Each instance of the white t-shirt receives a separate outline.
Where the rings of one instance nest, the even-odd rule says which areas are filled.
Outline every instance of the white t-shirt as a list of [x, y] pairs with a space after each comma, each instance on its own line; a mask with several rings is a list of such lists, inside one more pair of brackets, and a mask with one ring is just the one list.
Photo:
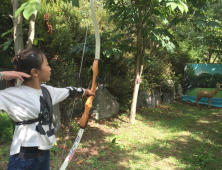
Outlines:
[[[0, 110], [4, 110], [8, 115], [12, 119], [16, 122], [20, 122], [24, 120], [29, 120], [38, 118], [40, 111], [40, 96], [43, 96], [41, 89], [35, 89], [24, 85], [20, 85], [22, 86], [11, 87], [4, 90], [0, 90]], [[42, 135], [36, 131], [36, 126], [40, 122], [36, 122], [36, 123], [20, 125], [16, 125], [15, 128], [13, 139], [10, 151], [10, 155], [16, 154], [20, 152], [20, 146], [27, 147], [34, 147], [38, 146], [39, 149], [43, 150], [47, 150], [51, 148], [54, 144], [56, 142], [55, 135], [48, 137], [46, 133], [46, 135]], [[50, 94], [52, 99], [52, 106], [66, 99], [69, 95], [69, 90], [65, 88], [55, 88], [51, 86], [45, 85], [43, 84], [42, 86], [46, 87]], [[49, 125], [42, 125], [43, 129], [47, 132], [49, 130]], [[54, 128], [52, 124], [52, 129]]]

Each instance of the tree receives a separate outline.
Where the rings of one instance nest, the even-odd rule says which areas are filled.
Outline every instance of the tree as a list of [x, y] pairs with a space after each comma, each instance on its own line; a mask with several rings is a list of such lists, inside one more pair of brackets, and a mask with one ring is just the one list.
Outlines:
[[[37, 10], [41, 8], [41, 0], [23, 0], [25, 1], [19, 0], [11, 0], [11, 2], [13, 6], [13, 15], [14, 16], [10, 15], [13, 21], [14, 41], [14, 48], [15, 54], [24, 49], [23, 34], [23, 15], [26, 20], [29, 20], [29, 25], [28, 38], [26, 42], [26, 48], [31, 48], [34, 41], [35, 33], [35, 22], [37, 14]], [[68, 1], [66, 0], [66, 2], [73, 2], [73, 5], [78, 7], [79, 5], [79, 0], [70, 0]]]
[[[121, 1], [109, 0], [106, 6], [112, 14], [110, 20], [113, 20], [116, 25], [116, 29], [113, 31], [119, 30], [123, 33], [125, 32], [125, 34], [121, 34], [119, 40], [123, 40], [121, 42], [124, 51], [133, 52], [135, 53], [134, 62], [135, 68], [135, 73], [134, 88], [133, 97], [131, 105], [130, 121], [133, 125], [135, 121], [136, 111], [136, 106], [140, 83], [144, 65], [145, 50], [151, 50], [151, 55], [155, 56], [157, 47], [163, 47], [172, 52], [175, 46], [173, 43], [173, 38], [171, 34], [168, 30], [170, 26], [167, 17], [177, 13], [180, 11], [183, 12], [188, 10], [186, 4], [182, 1], [170, 1], [154, 0], [150, 1], [144, 0], [134, 0], [130, 1], [126, 0]], [[147, 49], [148, 45], [151, 49]], [[133, 47], [136, 46], [136, 48]]]
[[[24, 49], [23, 34], [23, 17], [24, 15], [25, 19], [29, 20], [29, 28], [28, 39], [26, 42], [26, 48], [31, 48], [34, 40], [35, 30], [35, 21], [37, 13], [37, 10], [41, 8], [40, 1], [42, 0], [30, 0], [22, 4], [22, 0], [11, 0], [11, 2], [13, 6], [13, 16], [10, 15], [13, 21], [13, 26], [14, 48], [15, 54]], [[23, 13], [21, 12], [22, 10], [23, 12]]]
[[221, 44], [222, 38], [220, 34], [222, 26], [220, 22], [221, 18], [221, 0], [207, 0], [209, 1], [199, 0], [201, 1], [188, 0], [187, 3], [189, 7], [189, 12], [176, 20], [175, 21], [175, 34], [178, 38], [178, 42], [185, 43], [189, 51], [187, 51], [191, 57], [198, 63], [214, 63], [220, 60], [221, 48]]

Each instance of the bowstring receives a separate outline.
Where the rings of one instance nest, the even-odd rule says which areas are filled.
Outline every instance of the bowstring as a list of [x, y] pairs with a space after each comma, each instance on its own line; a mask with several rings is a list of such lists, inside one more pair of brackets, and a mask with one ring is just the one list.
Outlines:
[[87, 30], [86, 31], [85, 40], [84, 44], [82, 57], [80, 69], [79, 74], [79, 80], [80, 78], [81, 72], [83, 60], [84, 56], [86, 43], [87, 39], [88, 30], [89, 22], [89, 15], [88, 17]]
[[[82, 57], [81, 62], [79, 74], [79, 81], [80, 83], [81, 72], [83, 60], [84, 58], [85, 48], [87, 40], [88, 30], [89, 24], [89, 20], [90, 14], [88, 17], [87, 23], [87, 27], [85, 36], [85, 40], [84, 44]], [[70, 128], [73, 112], [75, 107], [76, 99], [74, 98], [73, 106], [71, 115], [70, 119], [68, 128], [69, 126]], [[64, 150], [66, 145], [67, 140], [66, 138], [63, 148], [62, 158], [63, 158], [64, 154]], [[66, 137], [67, 137], [69, 133], [69, 128], [66, 135]], [[63, 163], [63, 159], [60, 160], [62, 160], [62, 164]]]

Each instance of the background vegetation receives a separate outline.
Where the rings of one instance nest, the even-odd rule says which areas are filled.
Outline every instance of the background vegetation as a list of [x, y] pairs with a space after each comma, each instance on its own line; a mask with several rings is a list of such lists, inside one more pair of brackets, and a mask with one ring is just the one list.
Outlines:
[[[183, 84], [184, 67], [185, 63], [213, 63], [220, 62], [221, 30], [221, 15], [220, 1], [199, 1], [187, 0], [188, 12], [186, 13], [181, 8], [177, 7], [172, 11], [164, 6], [165, 1], [152, 1], [146, 4], [146, 8], [143, 8], [143, 22], [145, 26], [143, 34], [144, 36], [145, 46], [143, 54], [144, 58], [144, 68], [140, 90], [147, 90], [163, 85], [168, 80], [172, 80], [177, 84]], [[70, 84], [87, 88], [91, 79], [91, 64], [94, 57], [95, 40], [93, 24], [90, 16], [89, 3], [85, 0], [80, 0], [80, 8], [73, 7], [69, 2], [48, 0], [50, 1], [41, 1], [41, 8], [38, 12], [36, 22], [36, 31], [35, 35], [34, 46], [44, 51], [49, 61], [52, 68], [52, 77], [49, 84], [54, 86], [61, 87], [69, 86]], [[134, 13], [137, 8], [138, 4], [126, 0], [115, 4], [113, 0], [109, 2], [102, 0], [96, 1], [96, 13], [98, 20], [101, 37], [101, 54], [100, 71], [99, 76], [103, 79], [107, 73], [107, 88], [114, 96], [118, 97], [122, 110], [127, 109], [130, 104], [134, 85], [135, 63], [134, 57], [136, 54], [136, 34], [135, 30], [137, 21], [132, 24], [136, 17]], [[1, 59], [0, 67], [5, 68], [12, 68], [10, 61], [13, 56], [13, 42], [9, 43], [12, 37], [12, 22], [8, 15], [12, 13], [12, 7], [9, 1], [3, 0], [1, 4], [1, 20], [3, 24], [0, 27], [1, 36], [0, 45], [2, 44], [0, 60]], [[80, 82], [77, 76], [80, 66], [85, 35], [87, 25], [89, 28]], [[44, 13], [48, 12], [50, 16], [49, 22], [52, 26], [53, 30], [53, 35], [48, 34], [43, 28]], [[26, 40], [28, 35], [28, 21], [25, 20], [23, 28], [24, 40]], [[7, 49], [4, 43], [9, 45]]]
[[9, 118], [7, 114], [1, 111], [0, 112], [0, 142], [1, 144], [6, 142], [8, 143], [9, 141], [9, 144], [12, 139], [15, 126], [15, 125], [14, 121], [13, 121]]
[[[162, 0], [144, 0], [134, 1], [126, 0], [120, 1], [108, 0], [97, 0], [95, 6], [101, 37], [101, 56], [99, 77], [104, 78], [107, 74], [107, 88], [114, 96], [118, 97], [121, 108], [120, 112], [123, 117], [119, 117], [114, 121], [110, 120], [112, 125], [107, 122], [107, 129], [123, 131], [119, 134], [120, 142], [115, 142], [115, 133], [108, 135], [100, 149], [96, 148], [98, 155], [82, 156], [90, 161], [73, 165], [83, 169], [107, 166], [111, 169], [128, 168], [140, 169], [145, 166], [144, 162], [157, 169], [165, 166], [170, 167], [174, 166], [178, 169], [221, 169], [220, 152], [220, 126], [219, 120], [221, 109], [203, 110], [179, 104], [160, 108], [140, 110], [138, 120], [142, 126], [130, 127], [121, 122], [127, 122], [127, 115], [133, 94], [135, 70], [135, 57], [137, 53], [137, 31], [139, 20], [143, 23], [142, 38], [144, 42], [141, 51], [141, 61], [144, 65], [140, 90], [149, 91], [155, 88], [166, 87], [166, 80], [173, 80], [175, 84], [183, 84], [185, 63], [221, 63], [221, 40], [221, 26], [222, 6], [220, 0], [187, 0], [188, 12], [181, 6], [174, 8], [174, 4], [166, 5], [168, 1]], [[41, 1], [41, 8], [37, 13], [35, 38], [33, 46], [44, 51], [52, 68], [51, 80], [48, 84], [59, 87], [76, 86], [88, 87], [92, 76], [91, 68], [94, 57], [95, 41], [94, 30], [89, 9], [89, 4], [87, 0], [80, 0], [80, 8], [73, 7], [70, 3], [59, 0]], [[7, 0], [2, 0], [0, 6], [0, 32], [1, 36], [0, 43], [0, 68], [12, 69], [11, 59], [14, 55], [13, 28], [12, 20], [9, 16], [12, 12], [11, 2]], [[13, 133], [13, 125], [2, 112], [0, 126], [4, 126], [8, 136], [0, 136], [0, 141], [10, 141]], [[43, 28], [44, 13], [48, 12], [50, 16], [49, 22], [54, 30], [52, 35], [48, 34]], [[88, 34], [81, 76], [81, 81], [78, 77], [82, 57], [82, 53], [87, 27], [88, 25]], [[60, 156], [58, 151], [62, 146], [55, 146], [52, 150], [52, 160], [56, 165], [59, 158], [54, 158]], [[153, 140], [144, 136], [143, 141], [138, 141], [140, 131], [153, 131], [153, 133], [147, 133], [146, 136], [152, 136]], [[28, 24], [26, 20], [23, 26], [24, 42], [28, 36]], [[122, 154], [111, 157], [112, 164], [107, 163], [110, 155], [102, 157], [111, 151]], [[125, 136], [127, 129], [135, 130], [133, 136]], [[2, 160], [8, 152], [7, 148], [1, 150]], [[138, 9], [140, 9], [143, 17], [138, 19]], [[82, 148], [88, 147], [88, 142], [82, 143]], [[72, 130], [76, 132], [77, 126], [74, 122]], [[60, 133], [59, 137], [63, 143], [64, 136]], [[213, 83], [209, 83], [205, 86], [212, 87]], [[95, 122], [96, 126], [100, 126], [101, 122]], [[118, 129], [121, 124], [126, 128]], [[118, 158], [122, 161], [116, 165]], [[171, 151], [175, 143], [176, 149]], [[3, 130], [0, 134], [7, 134]], [[102, 129], [97, 131], [103, 134]], [[99, 141], [91, 139], [94, 143]], [[120, 159], [127, 156], [126, 160]], [[192, 82], [196, 82], [195, 76]], [[187, 149], [190, 156], [187, 156]], [[212, 127], [208, 129], [204, 127]]]

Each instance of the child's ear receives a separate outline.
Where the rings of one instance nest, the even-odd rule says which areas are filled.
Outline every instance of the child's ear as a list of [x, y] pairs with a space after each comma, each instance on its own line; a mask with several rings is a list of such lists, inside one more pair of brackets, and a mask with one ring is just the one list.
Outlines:
[[31, 71], [31, 75], [35, 77], [38, 77], [38, 73], [36, 69], [34, 67]]

